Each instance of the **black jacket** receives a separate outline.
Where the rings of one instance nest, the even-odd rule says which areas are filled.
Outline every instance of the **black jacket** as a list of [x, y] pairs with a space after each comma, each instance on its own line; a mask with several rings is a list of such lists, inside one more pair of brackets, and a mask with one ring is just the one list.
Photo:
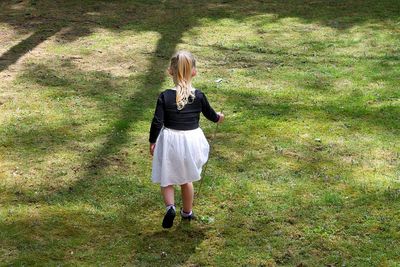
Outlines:
[[176, 90], [171, 89], [167, 89], [159, 95], [153, 119], [151, 124], [149, 142], [151, 143], [155, 143], [163, 125], [168, 128], [179, 130], [191, 130], [199, 128], [200, 112], [208, 119], [214, 122], [218, 122], [219, 116], [210, 105], [204, 93], [199, 90], [195, 89], [195, 99], [191, 102], [185, 105], [182, 110], [177, 110], [176, 99]]

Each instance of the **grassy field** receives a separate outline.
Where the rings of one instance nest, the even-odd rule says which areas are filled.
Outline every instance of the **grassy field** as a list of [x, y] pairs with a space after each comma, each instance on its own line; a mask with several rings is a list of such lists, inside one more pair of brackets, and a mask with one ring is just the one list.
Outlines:
[[[5, 266], [298, 266], [400, 266], [400, 2], [396, 0], [333, 1], [315, 0], [173, 1], [169, 0], [89, 1], [5, 0], [0, 3], [0, 265]], [[193, 84], [206, 93], [215, 110], [224, 110], [226, 121], [219, 129], [200, 197], [194, 207], [200, 219], [187, 225], [177, 220], [171, 231], [163, 230], [160, 225], [164, 210], [158, 186], [150, 182], [151, 160], [148, 151], [148, 132], [158, 94], [172, 84], [165, 71], [170, 57], [177, 48], [191, 50], [198, 59], [198, 75]], [[215, 126], [202, 118], [202, 128], [210, 140]]]

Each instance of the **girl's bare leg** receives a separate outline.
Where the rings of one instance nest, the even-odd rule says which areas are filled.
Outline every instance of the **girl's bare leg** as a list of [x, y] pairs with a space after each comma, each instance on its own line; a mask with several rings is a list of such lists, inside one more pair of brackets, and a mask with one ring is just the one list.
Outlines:
[[182, 185], [181, 186], [181, 191], [183, 203], [183, 211], [186, 213], [190, 213], [192, 210], [194, 194], [193, 184], [191, 183], [187, 183]]
[[170, 185], [166, 187], [161, 187], [161, 192], [163, 196], [164, 202], [166, 206], [173, 205], [175, 204], [174, 197], [174, 187], [171, 185]]

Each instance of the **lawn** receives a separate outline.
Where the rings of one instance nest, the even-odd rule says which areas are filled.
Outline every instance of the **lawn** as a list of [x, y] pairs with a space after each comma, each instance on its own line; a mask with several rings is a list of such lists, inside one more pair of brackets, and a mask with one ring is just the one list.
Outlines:
[[[0, 5], [0, 266], [337, 266], [400, 266], [400, 2], [396, 0], [333, 1], [321, 0], [238, 0], [186, 1], [164, 0], [94, 1], [4, 0]], [[201, 125], [213, 147], [201, 194], [196, 201], [195, 211], [199, 218], [189, 224], [177, 220], [171, 231], [160, 228], [164, 209], [159, 187], [150, 181], [151, 159], [148, 150], [148, 133], [158, 93], [173, 85], [166, 72], [170, 56], [178, 49], [186, 49], [194, 53], [198, 61], [198, 74], [193, 84], [204, 92], [215, 109], [224, 111], [226, 118], [213, 140], [215, 125], [202, 118]]]

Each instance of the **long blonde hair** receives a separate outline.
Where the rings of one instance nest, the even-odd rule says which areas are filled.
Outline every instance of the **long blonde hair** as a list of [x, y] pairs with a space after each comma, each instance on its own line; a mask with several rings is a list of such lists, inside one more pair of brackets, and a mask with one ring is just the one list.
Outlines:
[[178, 110], [182, 110], [186, 104], [192, 103], [195, 97], [195, 90], [192, 86], [191, 82], [193, 69], [195, 68], [196, 62], [194, 56], [190, 52], [186, 51], [179, 51], [173, 55], [170, 62], [170, 71], [173, 77], [174, 82], [176, 86], [176, 102]]

